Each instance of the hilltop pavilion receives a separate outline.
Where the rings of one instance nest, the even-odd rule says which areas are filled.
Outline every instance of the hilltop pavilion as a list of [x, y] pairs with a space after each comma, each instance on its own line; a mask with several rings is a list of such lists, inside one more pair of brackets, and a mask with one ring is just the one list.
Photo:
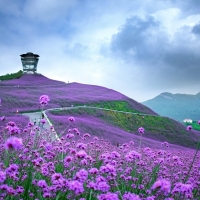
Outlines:
[[22, 64], [23, 68], [23, 72], [26, 73], [37, 73], [37, 66], [39, 59], [39, 55], [35, 54], [31, 53], [33, 52], [28, 52], [28, 53], [20, 55], [21, 57]]

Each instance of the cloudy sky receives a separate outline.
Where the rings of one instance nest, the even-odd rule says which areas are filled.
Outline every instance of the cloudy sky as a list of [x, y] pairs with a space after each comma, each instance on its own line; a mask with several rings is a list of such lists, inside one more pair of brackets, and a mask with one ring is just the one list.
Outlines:
[[13, 73], [22, 69], [20, 58], [20, 54], [31, 52], [41, 55], [38, 65], [38, 72], [50, 78], [67, 82], [76, 82], [104, 86], [118, 91], [140, 102], [153, 98], [163, 92], [195, 94], [200, 91], [200, 0], [0, 0], [0, 74]]

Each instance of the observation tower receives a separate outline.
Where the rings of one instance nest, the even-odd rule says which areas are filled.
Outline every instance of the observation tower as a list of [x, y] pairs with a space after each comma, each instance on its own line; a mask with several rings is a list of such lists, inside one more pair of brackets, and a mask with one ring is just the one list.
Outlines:
[[37, 66], [39, 59], [39, 55], [35, 54], [31, 53], [33, 52], [28, 52], [28, 53], [20, 55], [21, 57], [22, 64], [23, 68], [23, 72], [26, 73], [36, 73], [37, 71]]

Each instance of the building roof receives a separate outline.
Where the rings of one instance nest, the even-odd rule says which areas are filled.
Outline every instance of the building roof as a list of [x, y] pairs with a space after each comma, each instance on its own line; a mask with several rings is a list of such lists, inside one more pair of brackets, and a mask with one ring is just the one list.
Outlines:
[[25, 54], [19, 55], [22, 57], [39, 57], [39, 55], [37, 54], [33, 54], [32, 52], [28, 52]]

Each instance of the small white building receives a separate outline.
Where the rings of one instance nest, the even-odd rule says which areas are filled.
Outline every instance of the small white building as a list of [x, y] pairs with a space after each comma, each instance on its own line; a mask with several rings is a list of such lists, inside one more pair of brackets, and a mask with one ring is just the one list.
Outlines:
[[186, 123], [192, 123], [192, 119], [184, 119], [183, 122]]

